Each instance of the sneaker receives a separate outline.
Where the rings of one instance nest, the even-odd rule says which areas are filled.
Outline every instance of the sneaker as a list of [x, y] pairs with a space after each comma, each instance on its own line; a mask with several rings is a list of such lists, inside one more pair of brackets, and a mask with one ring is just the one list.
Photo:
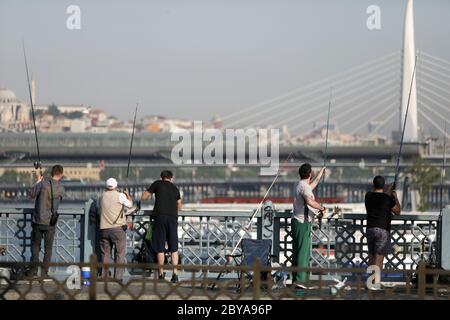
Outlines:
[[42, 277], [39, 277], [39, 280], [42, 282], [49, 282], [53, 281], [53, 277], [52, 279], [48, 274], [45, 273], [40, 276]]
[[158, 276], [158, 280], [165, 280], [165, 274], [167, 273], [163, 272], [163, 274], [159, 274]]
[[124, 280], [122, 279], [117, 279], [115, 278], [111, 281], [114, 283], [118, 284], [122, 286], [124, 285]]
[[380, 291], [384, 289], [383, 286], [384, 285], [379, 284], [379, 286], [371, 286], [367, 287], [368, 290], [373, 291]]
[[298, 283], [295, 284], [296, 288], [298, 288], [303, 290], [307, 290], [312, 289], [314, 288], [310, 286], [306, 286], [302, 284]]
[[172, 283], [178, 283], [179, 279], [178, 280], [178, 275], [177, 274], [173, 274], [171, 280]]

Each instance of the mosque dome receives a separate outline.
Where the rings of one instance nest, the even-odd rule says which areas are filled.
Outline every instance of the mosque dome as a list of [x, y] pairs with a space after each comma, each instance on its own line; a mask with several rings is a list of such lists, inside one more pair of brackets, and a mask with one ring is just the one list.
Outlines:
[[14, 92], [8, 89], [4, 88], [0, 88], [0, 103], [4, 103], [15, 102], [17, 101], [16, 96]]

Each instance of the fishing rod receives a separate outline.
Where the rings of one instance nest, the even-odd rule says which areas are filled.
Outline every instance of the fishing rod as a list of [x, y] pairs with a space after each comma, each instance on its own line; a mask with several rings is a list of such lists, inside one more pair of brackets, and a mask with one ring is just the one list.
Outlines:
[[34, 103], [31, 88], [28, 66], [26, 53], [25, 44], [24, 40], [22, 38], [23, 51], [25, 66], [27, 79], [29, 96], [31, 109], [32, 113], [32, 117], [34, 130], [36, 144], [38, 160], [33, 163], [35, 170], [39, 170], [40, 172], [41, 177], [42, 175], [42, 165], [41, 161], [39, 144], [37, 132], [37, 131], [34, 108]]
[[[126, 182], [125, 186], [124, 191], [128, 193], [128, 182], [129, 172], [131, 160], [132, 149], [134, 137], [136, 120], [137, 112], [139, 103], [137, 102], [136, 104], [134, 118], [133, 122], [133, 126], [131, 138], [129, 153], [128, 160], [126, 176]], [[140, 211], [141, 205], [140, 201], [136, 201], [136, 211]], [[119, 218], [123, 216], [123, 212], [125, 208], [123, 205], [122, 208], [120, 215], [116, 218], [115, 224], [119, 219]]]
[[[332, 89], [331, 87], [330, 92], [327, 120], [326, 133], [326, 137], [324, 151], [324, 158], [323, 167], [326, 167], [327, 159], [328, 146], [329, 126], [330, 117], [331, 109], [332, 93]], [[320, 189], [322, 194], [322, 199], [324, 196], [325, 192], [324, 188], [325, 180], [325, 173], [324, 173], [322, 178], [321, 185]], [[319, 230], [320, 228], [321, 230], [323, 213], [319, 213], [318, 218], [319, 226]]]
[[135, 129], [137, 112], [139, 103], [137, 102], [136, 104], [134, 117], [132, 133], [131, 138], [129, 153], [128, 160], [126, 175], [126, 177], [127, 181], [128, 181], [130, 165], [131, 161], [131, 157], [133, 144]]
[[394, 180], [394, 182], [392, 186], [394, 191], [396, 189], [396, 185], [398, 178], [399, 173], [400, 159], [402, 152], [404, 137], [407, 120], [410, 102], [410, 101], [415, 74], [417, 62], [417, 54], [415, 57], [415, 61], [411, 80], [408, 98], [404, 121], [400, 143], [399, 152], [397, 158], [396, 170]]
[[[241, 230], [248, 231], [251, 225], [253, 220], [258, 212], [261, 210], [262, 206], [266, 199], [271, 189], [277, 180], [282, 170], [287, 162], [293, 158], [293, 152], [291, 152], [286, 159], [283, 164], [278, 170], [276, 175], [266, 192], [258, 206], [250, 218], [249, 221], [245, 227], [241, 227]], [[233, 249], [229, 255], [227, 256], [229, 257], [233, 256], [243, 239], [245, 235], [245, 231], [236, 243]], [[225, 271], [221, 271], [217, 277], [216, 280], [217, 281], [220, 279], [224, 272]], [[225, 263], [224, 268], [229, 264], [231, 260], [227, 259]], [[217, 283], [213, 283], [210, 289], [214, 289]]]

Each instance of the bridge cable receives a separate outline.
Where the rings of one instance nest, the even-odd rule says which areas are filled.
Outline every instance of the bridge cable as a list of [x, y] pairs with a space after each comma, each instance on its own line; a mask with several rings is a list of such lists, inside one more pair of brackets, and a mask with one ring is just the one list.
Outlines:
[[[335, 108], [335, 110], [339, 110], [348, 106], [351, 105], [351, 102], [356, 102], [364, 97], [369, 96], [370, 98], [366, 100], [361, 104], [356, 104], [347, 109], [342, 113], [338, 113], [334, 119], [338, 119], [362, 107], [360, 105], [365, 105], [372, 101], [376, 101], [380, 96], [384, 96], [386, 93], [378, 90], [385, 87], [390, 86], [395, 83], [395, 80], [391, 80], [393, 81], [385, 82], [381, 87], [375, 87], [371, 90], [363, 93], [350, 100], [344, 104], [338, 105]], [[297, 124], [290, 128], [294, 131], [299, 128], [310, 122], [315, 121], [326, 115], [326, 111], [324, 111], [312, 117], [295, 123]], [[288, 120], [289, 122], [297, 119], [299, 117], [295, 116]], [[372, 96], [371, 94], [372, 92], [380, 92]], [[388, 91], [389, 93], [395, 89], [393, 86], [392, 89]], [[310, 132], [314, 130], [314, 129], [307, 131]]]
[[356, 70], [362, 69], [365, 70], [369, 66], [380, 61], [387, 59], [399, 54], [397, 50], [396, 52], [391, 53], [366, 63], [359, 65], [353, 67], [347, 70], [317, 81], [306, 86], [294, 89], [287, 93], [268, 100], [243, 109], [223, 117], [221, 121], [225, 121], [229, 119], [239, 115], [250, 111], [251, 110], [259, 108], [265, 104], [267, 104], [281, 100], [295, 94], [300, 91], [301, 92], [307, 90], [308, 88], [316, 86], [334, 79], [340, 76], [343, 76]]
[[[439, 103], [435, 100], [429, 97], [425, 94], [422, 93], [418, 96], [424, 98], [429, 101], [434, 105], [437, 107], [438, 107], [446, 112], [450, 112], [450, 109], [445, 108], [445, 106]], [[441, 116], [443, 115], [439, 115], [439, 118], [443, 117]], [[423, 104], [423, 101], [420, 102]]]
[[[370, 80], [366, 82], [362, 80], [366, 77], [361, 77], [356, 86], [351, 83], [338, 88], [334, 90], [335, 94], [335, 101], [341, 100], [348, 97], [352, 98], [354, 101], [358, 95], [363, 95], [366, 93], [361, 89], [366, 87], [373, 88], [370, 84], [379, 83], [381, 79], [373, 76], [379, 73], [385, 75], [382, 79], [390, 78], [390, 76], [394, 76], [395, 72], [390, 73], [386, 75], [386, 71], [394, 69], [392, 67], [376, 71], [375, 74], [368, 74], [367, 76]], [[315, 105], [311, 105], [313, 101], [319, 103], [325, 99], [321, 97], [317, 97], [316, 99], [303, 101], [299, 104], [294, 104], [288, 108], [284, 108], [279, 112], [275, 113], [272, 117], [265, 119], [265, 122], [272, 121], [275, 119], [281, 118], [283, 115], [288, 114], [294, 109], [297, 110], [302, 106], [309, 106], [308, 108], [303, 110], [300, 112], [295, 114], [295, 117], [298, 118], [302, 117], [306, 114], [316, 111]], [[283, 120], [271, 125], [277, 127], [286, 123]], [[352, 89], [346, 90], [340, 95], [336, 92], [343, 91], [343, 88], [348, 86]], [[357, 95], [352, 95], [355, 91]], [[289, 117], [289, 121], [293, 120]]]
[[[285, 114], [287, 110], [298, 108], [299, 107], [298, 100], [301, 100], [300, 105], [310, 105], [313, 101], [320, 103], [327, 93], [322, 86], [318, 88], [307, 93], [268, 107], [255, 113], [251, 113], [227, 125], [229, 127], [231, 127], [249, 120], [257, 118], [261, 118], [262, 115], [270, 112], [271, 111], [276, 111], [283, 108]], [[361, 70], [366, 73], [358, 77], [355, 75], [361, 73], [352, 74], [350, 79], [356, 77], [354, 80], [350, 81], [346, 80], [344, 83], [342, 78], [339, 82], [343, 82], [343, 84], [339, 88], [334, 90], [335, 92], [344, 91], [345, 97], [349, 92], [344, 90], [344, 88], [348, 87], [356, 91], [358, 86], [362, 86], [366, 83], [363, 79], [372, 79], [372, 81], [376, 81], [378, 79], [374, 79], [374, 73], [376, 74], [381, 73], [382, 69], [385, 72], [392, 70], [392, 61], [387, 64], [385, 63], [373, 66], [366, 70]], [[373, 72], [369, 72], [372, 68], [376, 68]], [[258, 124], [265, 119], [264, 118], [259, 120]], [[315, 92], [319, 92], [318, 94], [314, 94]], [[313, 109], [312, 107], [307, 110]]]
[[[421, 108], [418, 108], [418, 111], [423, 112], [422, 116], [423, 116], [437, 129], [442, 133], [445, 134], [444, 132], [445, 132], [440, 125], [439, 125], [432, 119], [427, 114], [425, 117], [425, 114]], [[430, 107], [424, 103], [422, 102], [419, 104], [430, 112], [434, 114], [439, 118], [442, 118], [442, 116], [435, 111]]]
[[[369, 116], [370, 113], [376, 111], [378, 106], [382, 106], [381, 107], [387, 103], [395, 98], [398, 98], [398, 92], [390, 96], [388, 96], [384, 99], [379, 101], [372, 105], [371, 104], [371, 108], [365, 108], [365, 110], [360, 113], [357, 114], [353, 117], [349, 117], [338, 125], [341, 128], [348, 127], [346, 126], [356, 123], [354, 122], [359, 123], [358, 119], [365, 115]], [[387, 111], [388, 107], [389, 109], [396, 106], [395, 105], [395, 104], [391, 104], [384, 108], [383, 111]], [[371, 116], [370, 119], [374, 119], [377, 117]], [[390, 90], [390, 92], [395, 92], [394, 90]], [[368, 123], [363, 123], [363, 125], [367, 124]]]
[[[308, 91], [299, 95], [294, 95], [294, 98], [291, 98], [288, 100], [280, 103], [278, 100], [282, 100], [288, 98], [293, 95], [292, 93], [282, 96], [282, 98], [275, 98], [258, 104], [235, 113], [223, 119], [228, 119], [235, 115], [239, 115], [242, 114], [247, 113], [247, 117], [239, 117], [239, 119], [235, 120], [227, 125], [227, 127], [231, 127], [236, 124], [240, 123], [245, 120], [255, 117], [255, 116], [252, 112], [250, 118], [248, 115], [249, 112], [257, 107], [259, 109], [260, 109], [266, 105], [270, 105], [274, 103], [274, 102], [278, 102], [276, 105], [262, 111], [260, 110], [259, 113], [265, 113], [270, 111], [281, 106], [285, 105], [289, 102], [298, 100], [303, 97], [312, 95], [312, 93], [323, 90], [323, 87], [316, 88], [318, 89]], [[312, 84], [293, 91], [299, 91], [300, 89], [305, 90], [310, 87], [314, 87], [328, 79], [325, 79]], [[367, 68], [354, 74], [350, 74], [344, 77], [344, 79], [348, 77], [352, 78], [362, 71], [367, 73]], [[373, 66], [378, 68], [388, 61], [387, 61], [375, 66]], [[335, 78], [334, 76], [330, 78]], [[370, 67], [370, 69], [374, 67]]]
[[389, 116], [382, 121], [379, 127], [374, 130], [374, 134], [375, 132], [379, 132], [381, 129], [382, 128], [390, 121], [394, 118], [394, 116], [398, 115], [398, 113], [391, 113]]
[[[324, 91], [320, 94], [316, 94], [306, 99], [301, 100], [300, 105], [297, 101], [304, 96], [301, 96], [270, 107], [255, 113], [249, 115], [234, 122], [233, 124], [240, 123], [249, 119], [259, 117], [263, 114], [267, 113], [270, 111], [278, 111], [282, 109], [282, 114], [286, 114], [293, 109], [298, 109], [302, 105], [311, 105], [313, 101], [321, 104], [324, 99], [325, 101], [325, 94], [328, 98], [328, 92], [322, 90], [325, 88], [318, 88], [317, 90], [311, 91], [303, 97], [312, 95], [313, 92]], [[348, 87], [353, 92], [358, 91], [358, 86], [367, 86], [366, 78], [373, 81], [377, 81], [375, 75], [381, 74], [385, 74], [389, 71], [397, 69], [392, 67], [392, 61], [390, 63], [382, 67], [382, 65], [377, 65], [365, 70], [366, 74], [359, 76], [354, 80], [345, 82], [341, 80], [337, 82], [343, 82], [335, 91], [337, 97], [337, 92], [344, 91], [343, 96], [338, 98], [341, 99], [345, 96], [349, 96], [351, 92], [343, 89]], [[257, 124], [261, 124], [263, 120], [267, 122], [267, 118], [262, 118]], [[310, 107], [306, 111], [314, 110], [314, 107]], [[280, 113], [275, 113], [276, 118], [280, 116]], [[376, 68], [373, 72], [368, 70], [372, 68]]]
[[[372, 119], [376, 120], [377, 119], [384, 115], [388, 112], [391, 114], [391, 109], [397, 106], [398, 102], [394, 102], [394, 103], [389, 105], [383, 109], [378, 113], [376, 115], [372, 116]], [[367, 126], [367, 123], [362, 122], [359, 126], [353, 129], [348, 133], [351, 134], [355, 134], [365, 126]]]
[[[448, 103], [449, 101], [450, 103], [450, 99], [445, 97], [434, 91], [432, 91], [425, 86], [421, 85], [420, 88], [429, 93], [443, 100]], [[449, 110], [446, 106], [432, 98], [426, 94], [424, 93], [420, 93], [420, 95], [424, 97], [444, 110], [448, 111]]]
[[[417, 82], [421, 84], [423, 82], [427, 84], [432, 87], [436, 88], [441, 91], [445, 92], [446, 94], [450, 94], [450, 91], [444, 87], [443, 88], [440, 84], [438, 85], [435, 84], [426, 79], [422, 78]], [[425, 72], [422, 72], [421, 75], [425, 75], [425, 76], [430, 78], [434, 81], [445, 84], [447, 83], [443, 81], [435, 78], [430, 74]], [[435, 95], [440, 97], [441, 99], [449, 101], [448, 100], [448, 98], [444, 98], [443, 96], [439, 96], [438, 94], [433, 91], [432, 93]]]
[[429, 59], [433, 60], [446, 64], [450, 66], [450, 61], [436, 56], [430, 54], [426, 52], [421, 51], [420, 53], [421, 57], [422, 55], [426, 57], [427, 58], [431, 58]]
[[[348, 105], [352, 102], [357, 101], [362, 98], [367, 96], [369, 92], [377, 92], [378, 94], [380, 88], [384, 88], [386, 86], [386, 82], [381, 80], [386, 80], [395, 74], [393, 72], [392, 75], [387, 76], [380, 79], [380, 78], [373, 79], [372, 81], [367, 82], [364, 86], [351, 90], [344, 94], [340, 96], [336, 94], [336, 90], [334, 90], [334, 105], [336, 105], [335, 109], [339, 109], [344, 107]], [[274, 127], [278, 127], [282, 125], [286, 125], [294, 121], [297, 123], [297, 119], [305, 118], [305, 119], [304, 122], [311, 122], [311, 119], [315, 119], [317, 120], [326, 116], [326, 112], [325, 110], [319, 115], [317, 112], [318, 107], [310, 107], [292, 115], [286, 119], [276, 122], [271, 125]], [[313, 112], [317, 114], [312, 117], [306, 118], [304, 117], [308, 114]], [[368, 87], [371, 91], [362, 90], [360, 89], [363, 88]], [[278, 114], [270, 119], [271, 120], [278, 118]], [[338, 103], [339, 100], [342, 100], [342, 102]], [[351, 94], [356, 91], [356, 94]], [[298, 109], [301, 105], [297, 106]], [[391, 82], [393, 83], [393, 79]]]

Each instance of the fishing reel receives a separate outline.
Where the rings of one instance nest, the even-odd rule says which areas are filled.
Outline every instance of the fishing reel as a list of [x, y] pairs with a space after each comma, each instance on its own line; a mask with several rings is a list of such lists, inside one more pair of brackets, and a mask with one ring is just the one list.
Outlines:
[[39, 161], [35, 161], [33, 164], [33, 165], [36, 171], [37, 170], [42, 170], [42, 163]]
[[39, 161], [35, 161], [33, 164], [33, 166], [37, 173], [39, 170], [39, 174], [42, 178], [43, 175], [42, 168], [42, 163]]
[[318, 224], [320, 230], [322, 226], [322, 222], [324, 218], [330, 223], [331, 219], [336, 218], [334, 219], [339, 219], [342, 212], [342, 209], [338, 206], [334, 206], [334, 207], [331, 214], [327, 214], [325, 215], [326, 211], [330, 211], [329, 210], [323, 211], [319, 211], [316, 217], [318, 221]]
[[342, 209], [338, 206], [334, 206], [333, 211], [333, 212], [328, 218], [329, 220], [333, 218], [335, 215], [337, 219], [338, 217], [339, 219], [341, 212], [342, 214]]
[[324, 215], [324, 211], [320, 210], [317, 214], [316, 217], [318, 221], [318, 224], [320, 230], [322, 227], [322, 220]]

